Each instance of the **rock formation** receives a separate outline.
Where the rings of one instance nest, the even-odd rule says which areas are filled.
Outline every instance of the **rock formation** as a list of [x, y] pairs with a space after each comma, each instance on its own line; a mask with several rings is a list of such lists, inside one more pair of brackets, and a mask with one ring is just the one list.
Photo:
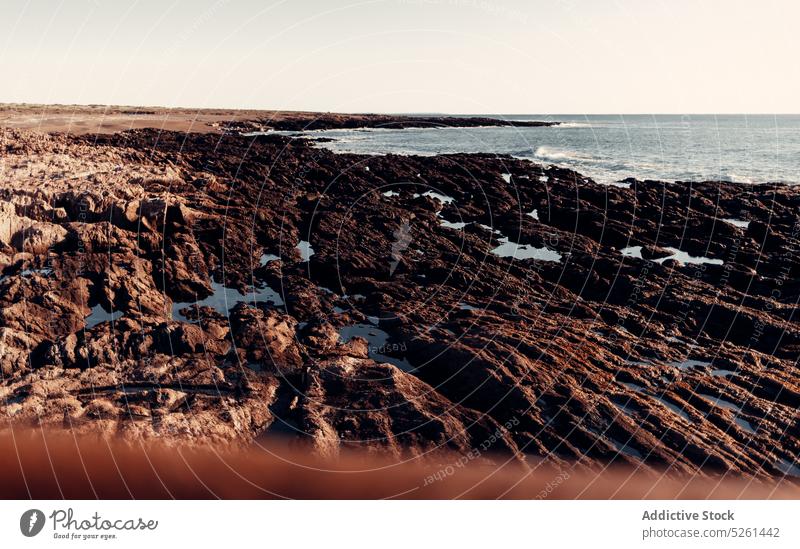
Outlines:
[[616, 462], [677, 474], [797, 475], [800, 392], [798, 323], [795, 314], [800, 288], [800, 193], [792, 186], [626, 181], [628, 186], [601, 186], [573, 171], [497, 155], [371, 156], [335, 154], [298, 139], [140, 130], [100, 136], [41, 135], [4, 129], [0, 178], [0, 346], [0, 409], [11, 421], [132, 437], [248, 442], [288, 438], [328, 456], [350, 447], [406, 458], [449, 450], [479, 456], [507, 455], [535, 466], [543, 460], [596, 469]]

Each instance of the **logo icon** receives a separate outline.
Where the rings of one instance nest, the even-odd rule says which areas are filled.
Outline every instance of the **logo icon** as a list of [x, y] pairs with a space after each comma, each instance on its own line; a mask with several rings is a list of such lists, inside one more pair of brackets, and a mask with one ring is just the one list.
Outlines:
[[20, 519], [20, 529], [23, 535], [27, 537], [33, 537], [39, 534], [45, 525], [45, 516], [43, 512], [37, 509], [31, 509], [24, 512]]

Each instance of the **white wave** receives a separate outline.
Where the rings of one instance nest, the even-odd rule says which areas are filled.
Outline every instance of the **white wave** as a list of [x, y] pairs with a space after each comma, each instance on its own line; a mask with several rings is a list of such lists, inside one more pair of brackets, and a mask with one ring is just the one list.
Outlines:
[[579, 160], [578, 156], [574, 153], [570, 153], [554, 149], [544, 146], [539, 146], [534, 153], [534, 157], [549, 160], [559, 161], [568, 160]]
[[[752, 178], [734, 173], [730, 173], [721, 176], [717, 179], [724, 182], [739, 183], [753, 184], [754, 182]], [[707, 179], [714, 179], [714, 177], [711, 177]]]

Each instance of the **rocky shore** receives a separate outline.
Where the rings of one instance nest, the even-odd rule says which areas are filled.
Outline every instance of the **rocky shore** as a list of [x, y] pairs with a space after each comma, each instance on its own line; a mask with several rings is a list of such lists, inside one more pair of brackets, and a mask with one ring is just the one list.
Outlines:
[[379, 128], [405, 129], [412, 128], [453, 127], [467, 128], [484, 127], [546, 127], [558, 125], [556, 121], [532, 121], [522, 120], [516, 121], [478, 116], [470, 117], [448, 116], [379, 115], [375, 114], [360, 114], [310, 113], [304, 116], [299, 114], [292, 116], [277, 114], [246, 121], [233, 121], [221, 124], [220, 127], [236, 132], [259, 131], [305, 131], [335, 129]]
[[797, 302], [800, 297], [800, 190], [792, 186], [627, 181], [628, 186], [600, 186], [575, 172], [496, 155], [364, 156], [331, 153], [301, 139], [139, 130], [103, 135], [48, 135], [0, 129], [0, 346], [0, 411], [12, 424], [65, 428], [132, 439], [248, 443], [279, 440], [307, 446], [323, 458], [353, 448], [399, 459], [451, 451], [481, 461], [505, 455], [534, 467], [541, 463], [597, 470], [616, 463], [677, 475], [798, 476], [800, 384]]
[[558, 122], [551, 121], [518, 121], [480, 116], [412, 115], [351, 114], [290, 111], [169, 108], [95, 105], [91, 106], [77, 105], [0, 104], [0, 126], [13, 129], [80, 134], [106, 134], [132, 130], [157, 128], [161, 130], [200, 133], [232, 133], [278, 131], [306, 131], [322, 129], [445, 127], [516, 126], [521, 127], [555, 126]]

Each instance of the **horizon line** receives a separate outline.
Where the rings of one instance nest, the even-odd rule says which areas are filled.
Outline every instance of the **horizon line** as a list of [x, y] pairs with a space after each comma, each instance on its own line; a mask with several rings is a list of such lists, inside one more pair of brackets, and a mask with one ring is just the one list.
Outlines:
[[196, 111], [242, 111], [331, 114], [354, 115], [436, 116], [500, 116], [504, 117], [519, 116], [672, 116], [729, 116], [733, 115], [748, 116], [799, 116], [800, 112], [769, 112], [765, 111], [749, 112], [690, 112], [670, 111], [648, 112], [518, 112], [468, 112], [418, 111], [351, 111], [321, 110], [298, 108], [228, 107], [167, 106], [163, 105], [145, 105], [90, 103], [48, 103], [6, 102], [0, 101], [0, 108], [17, 106], [32, 107], [61, 107], [151, 109]]

